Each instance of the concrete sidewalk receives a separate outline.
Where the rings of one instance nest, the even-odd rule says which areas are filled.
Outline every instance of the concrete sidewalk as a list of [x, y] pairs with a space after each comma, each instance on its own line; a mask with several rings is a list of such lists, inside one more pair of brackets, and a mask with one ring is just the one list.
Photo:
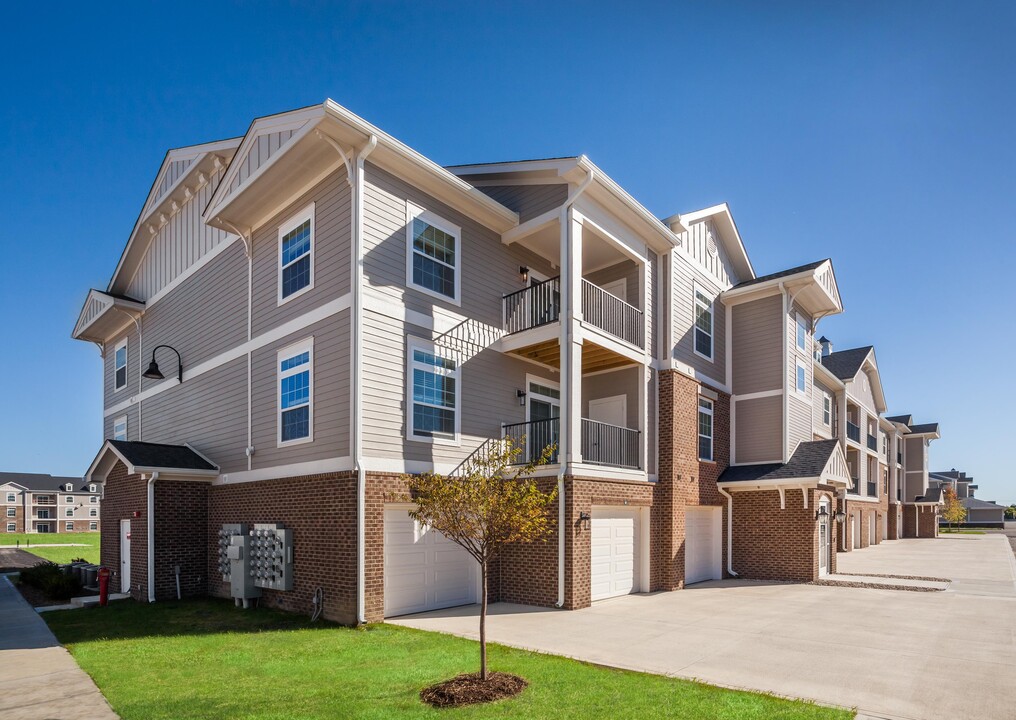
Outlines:
[[116, 720], [118, 716], [112, 710], [91, 679], [57, 641], [43, 620], [13, 586], [7, 577], [0, 577], [0, 716], [6, 720], [39, 720], [43, 718], [58, 718], [62, 720]]

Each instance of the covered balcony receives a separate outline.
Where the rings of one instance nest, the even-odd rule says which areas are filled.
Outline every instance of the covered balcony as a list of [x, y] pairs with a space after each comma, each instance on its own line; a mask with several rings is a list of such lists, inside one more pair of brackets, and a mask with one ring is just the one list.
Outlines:
[[860, 417], [861, 417], [860, 407], [853, 403], [849, 402], [847, 404], [846, 429], [846, 433], [847, 439], [852, 441], [860, 445], [861, 441]]
[[[631, 469], [641, 469], [641, 431], [592, 420], [582, 417], [580, 443], [583, 462], [588, 464]], [[524, 449], [517, 460], [517, 464], [523, 464], [538, 459], [546, 447], [555, 446], [550, 459], [550, 464], [558, 464], [558, 448], [560, 437], [560, 417], [510, 424], [503, 427], [504, 435], [522, 444]]]

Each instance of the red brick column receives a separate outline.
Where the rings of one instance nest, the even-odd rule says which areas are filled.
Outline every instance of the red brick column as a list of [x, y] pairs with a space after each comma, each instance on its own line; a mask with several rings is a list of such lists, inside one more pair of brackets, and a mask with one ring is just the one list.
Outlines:
[[[100, 508], [100, 563], [112, 571], [112, 586], [117, 593], [121, 589], [120, 520], [129, 519], [131, 524], [130, 553], [130, 586], [131, 596], [136, 600], [147, 600], [147, 483], [138, 475], [129, 475], [123, 463], [118, 461], [107, 477], [104, 487], [104, 496]], [[195, 532], [202, 533], [202, 528], [198, 527]]]

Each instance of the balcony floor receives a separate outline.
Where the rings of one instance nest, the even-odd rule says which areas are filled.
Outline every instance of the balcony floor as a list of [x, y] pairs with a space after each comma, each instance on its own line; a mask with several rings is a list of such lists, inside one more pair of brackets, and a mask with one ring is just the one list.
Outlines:
[[[589, 341], [584, 341], [582, 352], [582, 370], [583, 374], [621, 368], [636, 365], [630, 358]], [[554, 338], [512, 350], [507, 353], [514, 355], [554, 368], [560, 369], [560, 347], [558, 338]]]

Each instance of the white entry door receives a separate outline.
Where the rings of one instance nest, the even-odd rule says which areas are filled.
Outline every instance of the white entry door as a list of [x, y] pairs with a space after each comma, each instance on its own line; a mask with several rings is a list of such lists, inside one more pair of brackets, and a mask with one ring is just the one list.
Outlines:
[[627, 397], [622, 395], [608, 397], [589, 400], [589, 419], [618, 427], [627, 427]]
[[121, 592], [126, 593], [130, 592], [131, 572], [131, 550], [130, 546], [131, 538], [131, 521], [127, 519], [120, 520], [120, 560]]
[[869, 544], [873, 545], [877, 544], [877, 539], [876, 530], [877, 522], [876, 513], [871, 513], [869, 517]]
[[461, 547], [437, 531], [421, 526], [410, 517], [406, 505], [395, 508], [386, 508], [384, 518], [384, 616], [395, 616], [475, 603], [479, 600], [479, 567], [476, 561]]
[[722, 516], [722, 509], [718, 507], [694, 507], [688, 506], [686, 510], [685, 526], [686, 530], [685, 551], [685, 585], [713, 579], [722, 579], [722, 538], [721, 534]]
[[856, 550], [861, 548], [861, 531], [862, 525], [861, 514], [858, 510], [853, 517], [853, 546]]
[[590, 561], [591, 601], [629, 594], [637, 590], [640, 526], [638, 509], [621, 507], [601, 507], [591, 509], [591, 556]]

